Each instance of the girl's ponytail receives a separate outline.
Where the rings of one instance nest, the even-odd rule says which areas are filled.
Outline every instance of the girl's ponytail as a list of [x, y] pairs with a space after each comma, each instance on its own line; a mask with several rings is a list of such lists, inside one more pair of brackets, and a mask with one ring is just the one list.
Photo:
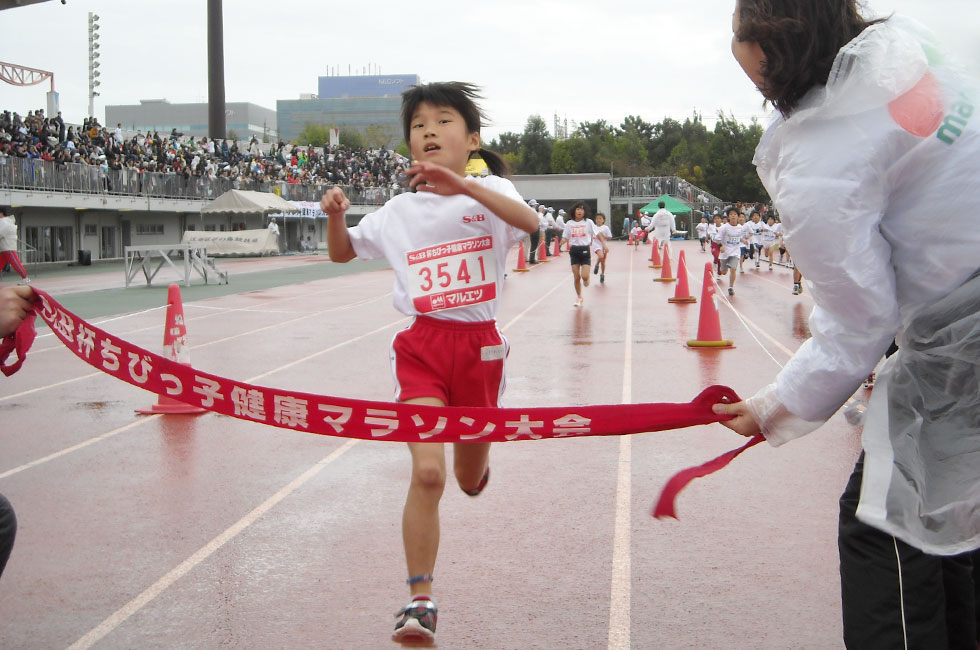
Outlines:
[[482, 147], [475, 153], [484, 160], [491, 174], [497, 176], [504, 177], [509, 175], [510, 171], [504, 159], [498, 154]]

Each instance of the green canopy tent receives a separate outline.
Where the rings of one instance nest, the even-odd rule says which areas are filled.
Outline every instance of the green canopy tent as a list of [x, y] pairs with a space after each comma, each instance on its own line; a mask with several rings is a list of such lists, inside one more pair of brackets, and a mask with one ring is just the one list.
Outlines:
[[691, 207], [679, 200], [667, 194], [664, 194], [638, 210], [651, 215], [659, 210], [659, 202], [664, 202], [667, 210], [674, 214], [688, 214], [692, 212]]

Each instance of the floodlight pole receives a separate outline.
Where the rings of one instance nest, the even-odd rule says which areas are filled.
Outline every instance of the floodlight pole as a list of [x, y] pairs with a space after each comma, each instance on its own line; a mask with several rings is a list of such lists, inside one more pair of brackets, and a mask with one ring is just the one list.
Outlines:
[[209, 116], [208, 129], [208, 136], [212, 139], [226, 139], [225, 91], [223, 55], [223, 35], [222, 0], [208, 0], [208, 112]]

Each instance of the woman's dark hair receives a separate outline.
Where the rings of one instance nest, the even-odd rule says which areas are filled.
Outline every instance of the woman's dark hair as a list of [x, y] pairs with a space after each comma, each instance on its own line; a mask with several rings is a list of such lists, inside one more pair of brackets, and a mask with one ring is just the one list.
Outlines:
[[[444, 107], [451, 107], [460, 113], [464, 120], [468, 132], [479, 134], [486, 117], [476, 100], [481, 99], [479, 88], [472, 84], [461, 82], [438, 82], [411, 87], [402, 94], [401, 117], [405, 142], [409, 144], [412, 118], [419, 106], [424, 103]], [[472, 155], [478, 156], [484, 160], [490, 172], [497, 176], [506, 176], [509, 172], [506, 162], [497, 154], [482, 147]]]
[[866, 21], [859, 13], [857, 0], [739, 0], [739, 29], [735, 36], [738, 41], [753, 41], [759, 44], [765, 56], [763, 67], [764, 86], [761, 90], [764, 97], [785, 116], [789, 116], [797, 107], [803, 96], [815, 86], [826, 85], [834, 61], [839, 50], [869, 26], [881, 21]]
[[573, 204], [569, 210], [569, 214], [573, 221], [575, 218], [575, 214], [577, 209], [581, 207], [584, 211], [583, 216], [583, 220], [590, 218], [590, 213], [591, 211], [589, 205], [584, 201], [580, 200]]

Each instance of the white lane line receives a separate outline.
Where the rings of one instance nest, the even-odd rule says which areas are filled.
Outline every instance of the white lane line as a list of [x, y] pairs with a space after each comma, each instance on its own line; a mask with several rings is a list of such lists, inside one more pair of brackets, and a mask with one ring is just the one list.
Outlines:
[[[363, 306], [390, 296], [390, 292], [377, 297], [366, 299], [313, 313], [300, 317], [280, 322], [264, 327], [250, 330], [231, 336], [187, 347], [191, 351], [219, 343], [255, 334], [266, 330], [278, 328], [307, 319], [321, 316], [328, 313]], [[101, 375], [101, 372], [96, 372], [38, 387], [12, 395], [0, 397], [0, 402], [45, 390], [58, 387], [66, 384]], [[52, 349], [64, 349], [63, 345]], [[229, 310], [227, 313], [240, 310]], [[384, 327], [391, 327], [391, 323]]]
[[[616, 505], [612, 559], [611, 591], [608, 636], [608, 649], [613, 650], [628, 650], [631, 645], [631, 436], [620, 436], [619, 456], [617, 474]], [[631, 351], [632, 339], [633, 275], [633, 259], [631, 255], [628, 281], [622, 400], [623, 405], [631, 403], [632, 367]]]
[[[99, 435], [44, 457], [0, 473], [0, 479], [30, 468], [37, 466], [83, 448], [127, 430], [154, 420], [158, 415], [142, 416], [137, 420], [120, 428]], [[369, 332], [333, 345], [323, 350], [282, 365], [269, 371], [245, 380], [246, 383], [251, 383], [259, 379], [304, 362], [349, 344], [363, 339], [375, 333], [383, 331], [408, 320], [406, 317], [390, 323]], [[100, 376], [102, 372], [96, 372], [86, 376], [64, 381], [47, 387], [38, 388], [8, 397], [0, 398], [0, 401], [42, 390], [51, 387], [76, 381], [89, 377]], [[205, 417], [212, 414], [205, 414], [200, 417]]]
[[185, 575], [291, 494], [318, 474], [328, 465], [352, 448], [359, 440], [351, 439], [318, 462], [220, 534], [137, 596], [131, 600], [70, 646], [68, 650], [86, 650], [109, 634]]
[[138, 420], [72, 446], [53, 453], [49, 455], [0, 473], [0, 479], [6, 478], [10, 476], [58, 458], [119, 434], [149, 421], [159, 418], [161, 415], [151, 415], [144, 419]]
[[104, 374], [100, 371], [92, 373], [54, 383], [6, 396], [0, 397], [0, 402], [13, 399], [52, 388], [58, 387], [86, 379], [98, 376]]

